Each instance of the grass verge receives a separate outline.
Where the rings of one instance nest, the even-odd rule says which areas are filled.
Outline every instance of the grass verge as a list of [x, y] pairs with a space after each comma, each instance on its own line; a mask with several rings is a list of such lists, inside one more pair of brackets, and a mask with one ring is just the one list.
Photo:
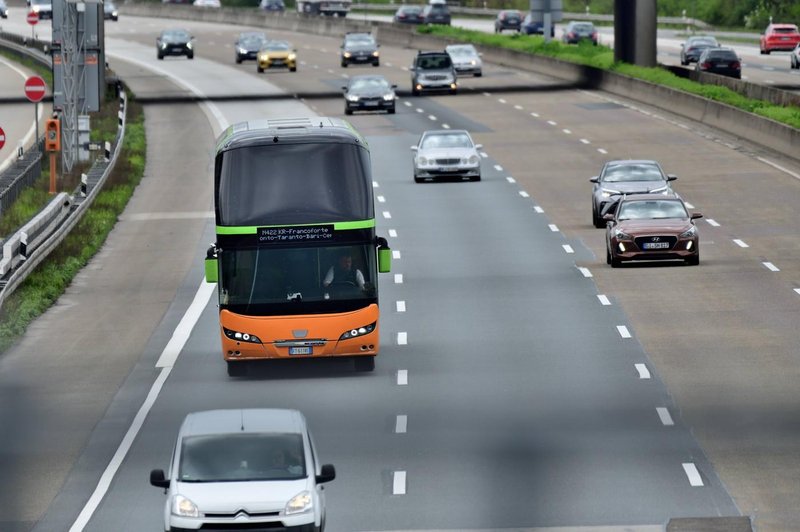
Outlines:
[[535, 55], [541, 55], [606, 70], [686, 92], [729, 105], [785, 124], [795, 128], [800, 128], [800, 108], [792, 106], [778, 106], [765, 101], [748, 98], [726, 87], [703, 84], [679, 77], [660, 67], [642, 67], [614, 61], [614, 51], [604, 46], [594, 46], [587, 42], [577, 45], [567, 45], [555, 40], [547, 42], [540, 36], [489, 34], [477, 31], [444, 26], [422, 26], [416, 29], [420, 33], [438, 35], [485, 46], [507, 48]]
[[[146, 145], [143, 109], [131, 98], [129, 103], [125, 137], [119, 157], [103, 188], [76, 227], [46, 260], [42, 262], [17, 290], [7, 298], [0, 313], [0, 352], [6, 350], [23, 334], [30, 323], [48, 309], [64, 292], [75, 276], [100, 249], [141, 179], [144, 171]], [[115, 107], [108, 103], [106, 107]], [[116, 120], [112, 126], [116, 129]]]

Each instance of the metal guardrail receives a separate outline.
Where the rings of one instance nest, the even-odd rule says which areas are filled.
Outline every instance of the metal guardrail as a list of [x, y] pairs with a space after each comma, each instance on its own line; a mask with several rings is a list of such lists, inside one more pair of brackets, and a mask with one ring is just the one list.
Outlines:
[[[4, 241], [0, 259], [0, 308], [5, 300], [64, 239], [81, 219], [103, 186], [118, 158], [124, 139], [127, 111], [127, 98], [124, 91], [120, 90], [118, 130], [113, 145], [106, 148], [106, 157], [97, 159], [87, 174], [85, 179], [72, 194], [61, 193], [54, 197], [39, 214]], [[38, 156], [39, 176], [41, 171], [41, 150], [30, 150], [32, 159]]]

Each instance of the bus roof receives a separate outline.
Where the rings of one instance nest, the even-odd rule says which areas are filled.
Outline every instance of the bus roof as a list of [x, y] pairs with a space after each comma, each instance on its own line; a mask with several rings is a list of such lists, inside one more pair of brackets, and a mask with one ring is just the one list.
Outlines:
[[339, 142], [351, 143], [367, 147], [367, 142], [347, 121], [339, 118], [323, 117], [299, 117], [295, 118], [275, 118], [252, 120], [231, 125], [217, 139], [216, 153], [235, 148], [283, 142], [288, 143], [316, 143]]

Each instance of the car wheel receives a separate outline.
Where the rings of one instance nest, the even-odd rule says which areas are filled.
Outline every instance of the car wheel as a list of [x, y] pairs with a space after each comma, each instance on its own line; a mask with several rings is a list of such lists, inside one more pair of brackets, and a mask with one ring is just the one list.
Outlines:
[[227, 361], [227, 373], [229, 377], [241, 377], [247, 375], [247, 363], [242, 361]]
[[264, 69], [260, 66], [262, 65], [258, 65], [257, 68], [257, 72], [259, 73], [263, 73], [264, 71]]
[[612, 268], [619, 268], [621, 265], [621, 263], [620, 259], [613, 257], [613, 254], [611, 257], [611, 261], [610, 263]]
[[482, 71], [478, 71], [474, 73], [474, 77], [482, 77]]
[[606, 249], [606, 263], [610, 265], [612, 263], [612, 259], [610, 250], [607, 244]]
[[343, 61], [341, 63], [341, 67], [346, 68], [348, 67], [348, 63]]
[[413, 96], [419, 96], [420, 94], [420, 92], [414, 88], [412, 88], [412, 92], [411, 90]]
[[354, 362], [355, 370], [358, 372], [369, 372], [374, 371], [375, 367], [375, 356], [361, 356], [355, 358]]
[[475, 182], [481, 181], [481, 177], [479, 174], [478, 176], [472, 177], [471, 176], [470, 181], [474, 181]]
[[373, 67], [379, 67], [380, 64], [379, 61], [377, 61], [372, 64]]
[[765, 49], [764, 52], [764, 54], [769, 55], [770, 55], [770, 51], [769, 49]]
[[292, 72], [296, 72], [297, 71], [297, 67], [293, 67], [289, 69], [291, 73]]
[[688, 61], [687, 61], [683, 59], [681, 59], [681, 65], [685, 66], [688, 65]]
[[348, 108], [349, 109], [345, 109], [345, 114], [347, 115], [351, 115], [353, 114], [353, 110]]
[[396, 113], [396, 109], [394, 106], [388, 109], [388, 114], [394, 114]]
[[415, 183], [422, 183], [424, 180], [421, 178], [415, 175], [414, 178]]
[[593, 208], [592, 214], [592, 218], [594, 227], [597, 228], [601, 228], [605, 227], [606, 223], [597, 213]]
[[699, 253], [694, 256], [686, 260], [687, 265], [691, 266], [695, 266], [699, 265], [700, 260]]
[[241, 57], [237, 56], [236, 59], [236, 63], [241, 65], [242, 61]]
[[455, 95], [457, 94], [457, 90], [455, 89], [451, 89], [450, 92], [451, 95]]
[[159, 60], [163, 60], [164, 56], [161, 54], [157, 54], [158, 61]]
[[191, 60], [194, 58], [194, 54], [192, 53], [188, 54], [187, 53], [187, 57], [190, 61]]

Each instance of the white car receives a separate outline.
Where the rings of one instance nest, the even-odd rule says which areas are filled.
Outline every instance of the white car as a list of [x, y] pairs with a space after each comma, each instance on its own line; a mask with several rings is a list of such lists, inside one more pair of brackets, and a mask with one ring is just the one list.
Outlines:
[[197, 7], [214, 8], [220, 8], [221, 4], [220, 0], [193, 0], [193, 6]]
[[427, 180], [450, 178], [465, 179], [473, 181], [481, 181], [481, 158], [478, 152], [482, 147], [481, 143], [476, 145], [466, 130], [431, 130], [423, 133], [417, 145], [410, 147], [415, 153], [413, 160], [414, 172], [414, 179], [417, 183]]
[[168, 470], [169, 478], [161, 468], [150, 472], [150, 484], [165, 489], [167, 496], [164, 512], [164, 527], [167, 532], [206, 529], [254, 529], [271, 528], [299, 532], [323, 532], [325, 525], [325, 497], [321, 484], [335, 479], [335, 469], [331, 464], [320, 465], [304, 416], [298, 411], [282, 409], [238, 409], [205, 411], [188, 414], [181, 426]]
[[457, 74], [459, 75], [466, 74], [471, 74], [477, 77], [482, 76], [482, 60], [479, 53], [472, 44], [460, 44], [456, 45], [450, 45], [446, 46], [445, 50], [450, 56]]
[[792, 69], [800, 69], [800, 43], [798, 43], [792, 51], [791, 54], [790, 65]]

